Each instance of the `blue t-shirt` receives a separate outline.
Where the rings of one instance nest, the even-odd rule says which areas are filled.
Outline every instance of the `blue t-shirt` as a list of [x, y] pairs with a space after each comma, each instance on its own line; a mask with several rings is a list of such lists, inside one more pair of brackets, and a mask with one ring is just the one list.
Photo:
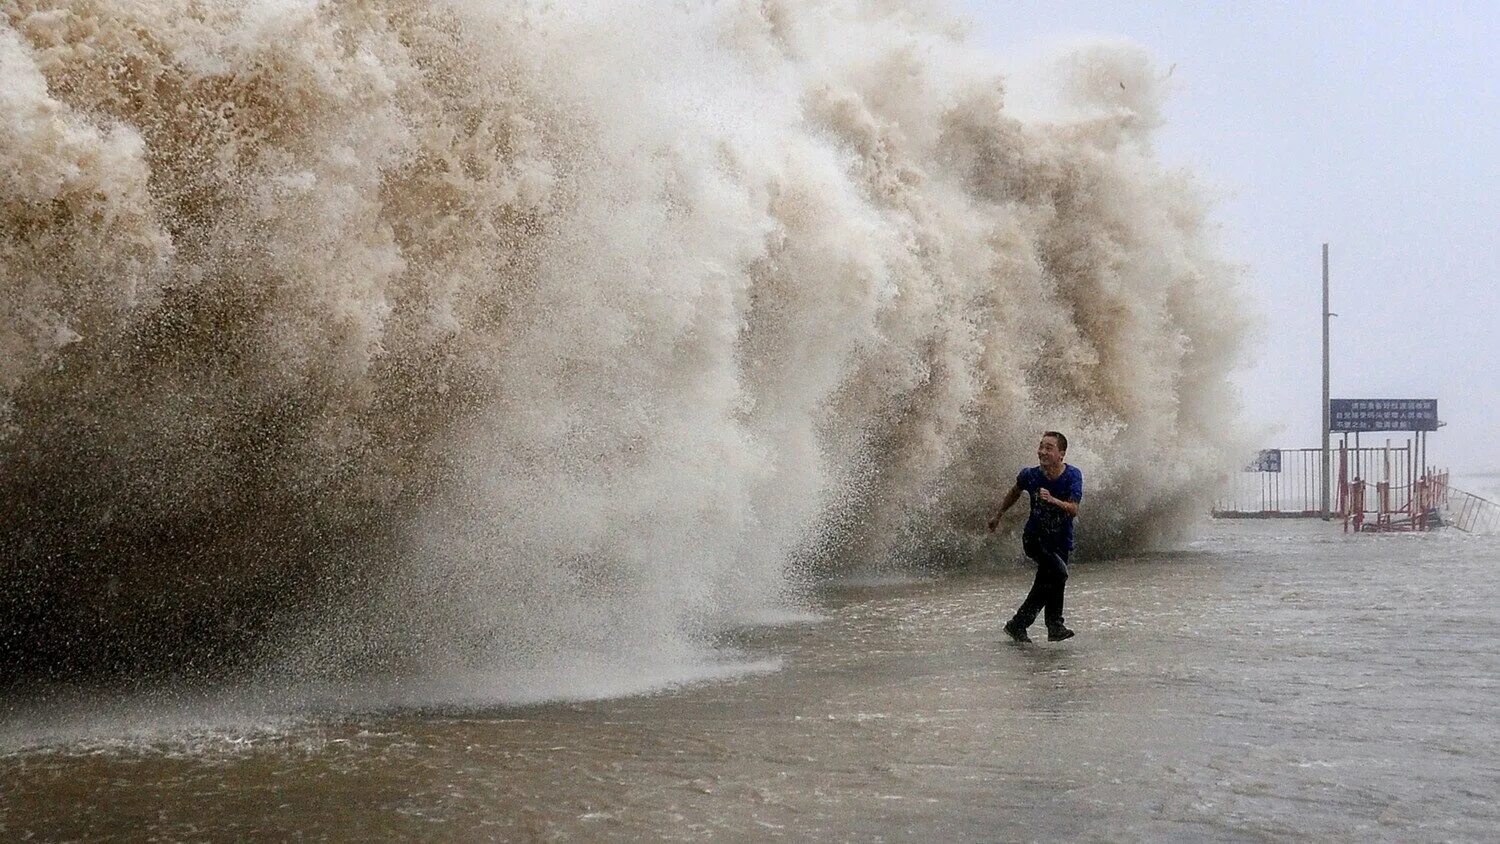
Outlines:
[[1049, 480], [1040, 467], [1028, 467], [1017, 474], [1016, 485], [1030, 495], [1030, 514], [1024, 528], [1024, 534], [1051, 543], [1057, 543], [1070, 550], [1073, 546], [1074, 530], [1074, 518], [1058, 507], [1043, 501], [1038, 494], [1040, 489], [1045, 486], [1055, 498], [1074, 503], [1081, 502], [1083, 495], [1083, 479], [1081, 471], [1072, 465], [1064, 464], [1064, 471], [1055, 479]]

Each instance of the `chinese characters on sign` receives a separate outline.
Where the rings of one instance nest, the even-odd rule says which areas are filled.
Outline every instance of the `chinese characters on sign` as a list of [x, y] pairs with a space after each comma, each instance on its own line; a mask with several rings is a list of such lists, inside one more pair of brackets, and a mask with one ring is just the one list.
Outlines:
[[1281, 449], [1264, 449], [1257, 452], [1256, 458], [1243, 469], [1247, 472], [1281, 472]]
[[1377, 432], [1433, 431], [1438, 429], [1437, 401], [1433, 399], [1329, 399], [1330, 433]]

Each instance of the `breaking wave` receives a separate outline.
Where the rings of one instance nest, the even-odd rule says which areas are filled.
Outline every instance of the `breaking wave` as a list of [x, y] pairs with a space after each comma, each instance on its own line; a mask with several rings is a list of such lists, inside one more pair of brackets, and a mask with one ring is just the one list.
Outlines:
[[1056, 64], [1057, 115], [1021, 121], [1007, 111], [1004, 79], [941, 6], [864, 2], [576, 3], [0, 0], [0, 649], [4, 678], [80, 672], [204, 671], [280, 662], [310, 673], [420, 670], [550, 679], [557, 695], [589, 694], [588, 674], [665, 675], [708, 658], [716, 630], [781, 613], [823, 575], [876, 561], [937, 564], [993, 553], [981, 525], [1044, 429], [1066, 430], [1091, 487], [1082, 540], [1096, 551], [1147, 541], [1201, 511], [1223, 466], [1236, 463], [1228, 373], [1241, 352], [1236, 269], [1217, 255], [1204, 197], [1188, 175], [1162, 168], [1150, 149], [1164, 93], [1148, 55], [1129, 45], [1086, 45]]

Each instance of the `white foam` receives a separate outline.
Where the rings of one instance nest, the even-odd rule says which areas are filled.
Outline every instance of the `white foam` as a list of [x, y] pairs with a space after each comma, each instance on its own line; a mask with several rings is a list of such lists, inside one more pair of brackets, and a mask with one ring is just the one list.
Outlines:
[[1200, 508], [1235, 453], [1228, 372], [1240, 351], [1235, 269], [1218, 258], [1204, 200], [1187, 176], [1162, 170], [1149, 155], [1160, 97], [1149, 57], [1129, 44], [1088, 44], [1047, 83], [1067, 107], [1026, 123], [1008, 113], [998, 62], [965, 44], [941, 9], [898, 10], [885, 3], [598, 3], [244, 4], [185, 13], [181, 2], [94, 4], [66, 12], [13, 13], [1, 27], [0, 208], [29, 234], [0, 255], [0, 466], [26, 460], [31, 475], [0, 474], [0, 494], [58, 532], [112, 571], [108, 596], [62, 592], [56, 549], [6, 533], [5, 548], [37, 547], [38, 600], [86, 600], [144, 627], [181, 615], [230, 616], [306, 568], [281, 591], [354, 583], [308, 618], [300, 646], [272, 643], [292, 670], [336, 673], [371, 660], [474, 678], [476, 700], [619, 693], [718, 672], [702, 643], [736, 619], [774, 616], [787, 593], [851, 562], [984, 554], [983, 519], [1046, 428], [1067, 430], [1089, 486], [1082, 529], [1091, 547], [1152, 537]]

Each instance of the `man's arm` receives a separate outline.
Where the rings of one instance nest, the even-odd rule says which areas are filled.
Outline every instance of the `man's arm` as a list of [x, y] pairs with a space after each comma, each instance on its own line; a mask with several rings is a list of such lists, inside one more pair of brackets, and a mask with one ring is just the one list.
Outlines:
[[1039, 491], [1039, 497], [1043, 501], [1061, 509], [1070, 516], [1077, 516], [1079, 511], [1079, 502], [1072, 502], [1057, 498], [1044, 486]]
[[1015, 484], [1002, 500], [999, 512], [988, 522], [988, 530], [992, 533], [996, 528], [1001, 518], [1008, 509], [1016, 503], [1022, 491], [1019, 484]]

